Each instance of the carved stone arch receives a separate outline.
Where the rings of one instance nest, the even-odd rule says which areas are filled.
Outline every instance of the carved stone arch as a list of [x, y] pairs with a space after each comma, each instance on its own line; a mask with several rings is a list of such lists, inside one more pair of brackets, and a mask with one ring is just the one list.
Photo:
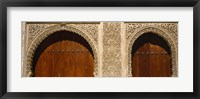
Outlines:
[[163, 28], [154, 26], [146, 26], [144, 27], [143, 27], [134, 31], [134, 35], [131, 36], [128, 42], [128, 76], [132, 76], [131, 60], [131, 56], [132, 48], [133, 45], [137, 39], [137, 38], [146, 33], [150, 33], [149, 32], [156, 34], [164, 39], [168, 44], [170, 48], [171, 52], [170, 59], [171, 57], [172, 71], [172, 77], [177, 77], [178, 75], [178, 69], [177, 71], [178, 67], [177, 56], [178, 58], [177, 54], [178, 48], [176, 43], [177, 43], [169, 33], [168, 35], [169, 31]]
[[32, 67], [33, 69], [32, 63], [34, 55], [36, 49], [43, 40], [50, 35], [56, 32], [61, 31], [69, 31], [77, 34], [84, 38], [89, 44], [92, 49], [94, 56], [94, 76], [97, 76], [98, 74], [97, 53], [97, 47], [94, 40], [87, 34], [89, 33], [86, 33], [75, 27], [68, 25], [55, 25], [51, 26], [43, 30], [35, 36], [32, 42], [31, 42], [29, 47], [28, 48], [26, 55], [27, 56], [25, 61], [24, 63], [26, 64], [24, 64], [26, 71], [25, 69], [25, 73], [24, 76], [28, 76], [28, 77], [32, 76], [33, 72], [32, 69], [33, 71]]

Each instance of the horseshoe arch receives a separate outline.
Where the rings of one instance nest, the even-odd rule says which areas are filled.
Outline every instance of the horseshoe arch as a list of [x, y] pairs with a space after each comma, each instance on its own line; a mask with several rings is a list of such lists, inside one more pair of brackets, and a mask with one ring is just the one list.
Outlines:
[[92, 49], [94, 56], [94, 76], [98, 76], [98, 73], [99, 69], [98, 71], [99, 66], [98, 68], [97, 53], [97, 46], [95, 45], [95, 41], [88, 35], [89, 34], [85, 32], [80, 30], [80, 29], [67, 25], [63, 25], [64, 24], [60, 25], [54, 25], [47, 28], [38, 33], [37, 34], [33, 40], [30, 44], [26, 53], [25, 59], [23, 63], [23, 65], [25, 69], [23, 72], [23, 76], [27, 77], [31, 77], [33, 73], [33, 68], [32, 63], [35, 51], [39, 45], [45, 38], [54, 33], [60, 31], [69, 31], [77, 34], [84, 38], [89, 44]]
[[138, 29], [134, 32], [136, 34], [131, 36], [129, 41], [128, 42], [128, 70], [127, 74], [129, 77], [133, 75], [132, 74], [131, 61], [132, 63], [131, 58], [132, 47], [137, 39], [137, 38], [146, 33], [150, 33], [149, 32], [156, 34], [161, 37], [167, 42], [170, 47], [171, 52], [170, 59], [171, 57], [172, 71], [172, 77], [177, 77], [178, 75], [178, 67], [177, 56], [178, 58], [177, 53], [178, 53], [177, 51], [178, 49], [176, 48], [178, 48], [176, 44], [176, 40], [175, 42], [170, 35], [166, 33], [170, 32], [162, 28], [153, 26], [148, 26]]

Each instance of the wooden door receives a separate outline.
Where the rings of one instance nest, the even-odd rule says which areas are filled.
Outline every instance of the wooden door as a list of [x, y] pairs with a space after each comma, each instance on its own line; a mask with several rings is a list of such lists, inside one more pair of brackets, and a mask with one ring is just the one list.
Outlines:
[[94, 70], [94, 66], [93, 55], [90, 47], [88, 43], [80, 36], [76, 34], [64, 31], [60, 31], [62, 32], [55, 33], [47, 38], [47, 39], [43, 41], [37, 49], [34, 60], [35, 64], [35, 72], [34, 76], [37, 77], [90, 77], [94, 76], [93, 74]]
[[168, 45], [162, 38], [157, 35], [150, 33], [149, 34], [145, 34], [141, 36], [138, 38], [133, 46], [132, 59], [132, 76], [135, 77], [167, 77], [171, 76], [172, 72], [171, 68], [170, 55], [170, 50]]

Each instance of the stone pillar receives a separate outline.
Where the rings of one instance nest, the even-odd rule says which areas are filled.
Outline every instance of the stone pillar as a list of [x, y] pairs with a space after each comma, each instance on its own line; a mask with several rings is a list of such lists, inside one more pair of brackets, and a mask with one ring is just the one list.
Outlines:
[[26, 60], [27, 55], [26, 54], [27, 48], [27, 44], [28, 40], [27, 42], [28, 38], [28, 33], [27, 32], [28, 28], [26, 27], [28, 27], [26, 23], [27, 22], [21, 22], [21, 28], [22, 32], [21, 30], [22, 34], [22, 44], [21, 42], [22, 46], [22, 52], [21, 50], [22, 54], [22, 69], [23, 73], [22, 71], [22, 77], [25, 77], [26, 76], [27, 66], [25, 65], [27, 62], [23, 60]]
[[122, 77], [127, 77], [128, 73], [127, 70], [128, 72], [128, 65], [127, 67], [128, 64], [127, 54], [128, 55], [126, 48], [127, 48], [126, 45], [126, 27], [124, 23], [125, 22], [121, 22], [121, 61], [122, 71], [121, 69], [122, 73]]
[[99, 68], [98, 67], [99, 72], [98, 70], [98, 76], [96, 77], [102, 77], [102, 72], [103, 74], [102, 70], [103, 60], [102, 62], [103, 58], [103, 42], [102, 44], [103, 40], [103, 22], [101, 22], [98, 27], [98, 49], [99, 57], [98, 55], [99, 64], [98, 62]]

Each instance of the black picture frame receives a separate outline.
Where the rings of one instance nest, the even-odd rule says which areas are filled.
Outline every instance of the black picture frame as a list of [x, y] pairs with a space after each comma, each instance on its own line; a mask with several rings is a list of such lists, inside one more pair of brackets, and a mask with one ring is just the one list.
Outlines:
[[[134, 99], [198, 99], [200, 98], [199, 93], [200, 71], [198, 59], [199, 59], [199, 47], [200, 41], [197, 39], [200, 39], [199, 33], [200, 31], [200, 0], [1, 0], [0, 3], [0, 97], [4, 99], [28, 99], [26, 98], [32, 99], [39, 98], [54, 99], [72, 98], [76, 99], [81, 98], [103, 98]], [[24, 92], [26, 93], [18, 92], [7, 92], [7, 49], [7, 7], [90, 7], [88, 6], [93, 7], [193, 7], [193, 25], [194, 23], [193, 31], [194, 29], [193, 36], [193, 72], [193, 92], [65, 92], [60, 93], [52, 92]]]

